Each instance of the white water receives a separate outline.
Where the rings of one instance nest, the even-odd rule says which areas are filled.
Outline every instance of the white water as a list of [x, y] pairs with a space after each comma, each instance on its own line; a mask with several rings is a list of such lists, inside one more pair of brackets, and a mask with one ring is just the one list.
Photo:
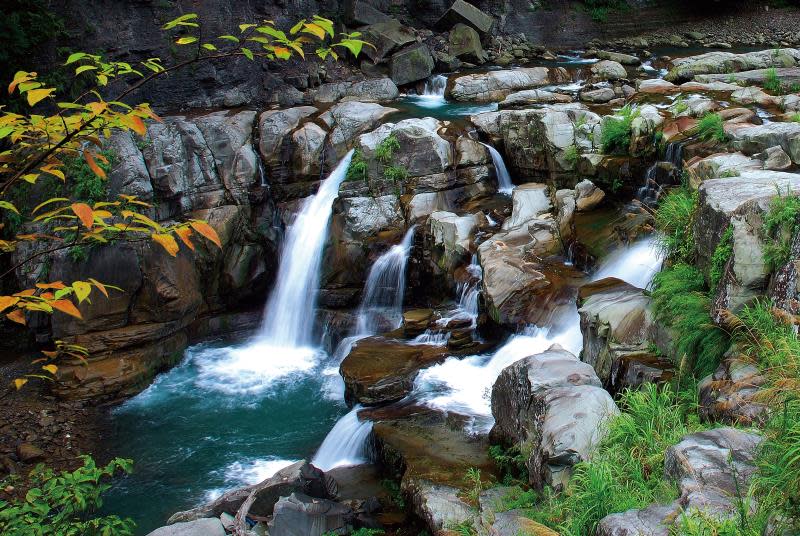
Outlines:
[[437, 108], [446, 105], [445, 92], [448, 79], [443, 75], [434, 75], [427, 79], [425, 83], [424, 89], [422, 94], [417, 96], [415, 103], [421, 107], [430, 108]]
[[312, 337], [315, 305], [318, 292], [320, 265], [333, 203], [338, 194], [339, 187], [344, 179], [354, 151], [350, 151], [338, 164], [332, 173], [321, 183], [317, 194], [306, 199], [299, 213], [287, 231], [287, 235], [281, 251], [281, 262], [274, 289], [268, 301], [265, 311], [265, 320], [259, 337], [268, 347], [287, 348], [306, 348], [313, 345]]
[[362, 407], [356, 406], [347, 414], [341, 418], [327, 436], [312, 460], [312, 464], [325, 471], [338, 467], [362, 464], [367, 462], [367, 456], [366, 441], [372, 430], [372, 423], [368, 421], [359, 421], [357, 413]]
[[408, 258], [416, 226], [412, 226], [406, 233], [401, 243], [393, 246], [376, 260], [371, 268], [366, 281], [364, 296], [358, 311], [357, 324], [355, 335], [369, 336], [375, 334], [382, 324], [389, 324], [393, 330], [402, 324], [402, 307], [405, 290], [405, 275]]
[[[472, 356], [461, 359], [450, 357], [442, 364], [423, 370], [416, 378], [412, 398], [430, 407], [443, 411], [457, 413], [471, 418], [470, 432], [487, 433], [493, 424], [490, 403], [492, 386], [502, 370], [522, 358], [545, 351], [554, 344], [558, 344], [577, 356], [582, 349], [583, 342], [576, 306], [565, 310], [561, 318], [553, 319], [552, 325], [566, 326], [555, 332], [545, 327], [528, 327], [522, 333], [513, 336], [493, 354]], [[646, 287], [661, 265], [662, 258], [651, 239], [646, 239], [627, 248], [622, 248], [608, 257], [592, 279], [596, 280], [605, 277], [617, 277], [641, 288]]]
[[492, 158], [495, 168], [498, 180], [498, 192], [504, 194], [510, 195], [514, 186], [512, 182], [508, 171], [501, 155], [495, 148], [490, 145], [484, 143], [483, 145], [488, 149]]
[[226, 486], [212, 489], [206, 492], [204, 499], [207, 502], [215, 500], [226, 491], [235, 487], [245, 485], [251, 485], [259, 483], [273, 476], [282, 469], [296, 462], [298, 460], [290, 460], [273, 458], [254, 459], [247, 462], [241, 462], [237, 461], [230, 464], [222, 470]]

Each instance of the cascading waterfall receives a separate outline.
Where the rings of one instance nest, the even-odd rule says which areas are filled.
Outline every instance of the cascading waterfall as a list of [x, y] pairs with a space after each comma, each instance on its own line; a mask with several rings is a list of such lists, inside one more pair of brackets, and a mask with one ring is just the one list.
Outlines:
[[322, 182], [316, 195], [306, 199], [300, 211], [287, 231], [286, 239], [282, 248], [280, 266], [274, 289], [268, 301], [265, 311], [265, 319], [259, 337], [272, 346], [290, 348], [307, 347], [312, 345], [312, 331], [323, 247], [325, 242], [333, 203], [338, 194], [339, 187], [345, 177], [353, 153], [352, 149], [339, 163], [329, 177]]
[[496, 149], [490, 145], [483, 143], [484, 146], [489, 150], [496, 172], [498, 180], [498, 192], [504, 194], [510, 195], [514, 186], [511, 180], [511, 178], [501, 154]]
[[[577, 307], [564, 308], [561, 318], [553, 319], [552, 325], [563, 326], [558, 332], [546, 327], [530, 326], [521, 333], [513, 336], [493, 354], [471, 356], [461, 359], [451, 357], [442, 363], [424, 370], [417, 376], [411, 398], [435, 409], [454, 412], [472, 418], [471, 431], [487, 433], [493, 424], [490, 403], [491, 389], [497, 377], [503, 369], [520, 359], [546, 350], [555, 343], [576, 355], [580, 353], [583, 344]], [[616, 277], [641, 288], [646, 287], [661, 265], [662, 257], [652, 239], [647, 239], [615, 252], [606, 259], [593, 279]]]
[[448, 79], [443, 75], [434, 75], [426, 80], [424, 88], [423, 95], [428, 96], [445, 98], [444, 97]]
[[372, 430], [372, 421], [360, 421], [357, 414], [361, 407], [356, 405], [351, 411], [341, 418], [327, 436], [311, 461], [315, 466], [325, 471], [338, 467], [362, 464], [367, 462], [367, 439]]
[[645, 176], [644, 183], [637, 191], [637, 198], [645, 204], [651, 206], [656, 205], [663, 190], [662, 186], [666, 184], [673, 184], [677, 182], [679, 176], [683, 166], [682, 156], [683, 154], [683, 145], [679, 142], [672, 142], [667, 145], [664, 160], [655, 162], [646, 172]]
[[364, 297], [358, 309], [357, 322], [355, 336], [368, 336], [377, 333], [381, 326], [385, 325], [392, 329], [399, 327], [402, 322], [402, 306], [405, 289], [405, 275], [407, 263], [416, 226], [412, 226], [406, 233], [401, 243], [393, 246], [375, 261], [368, 275], [365, 286]]

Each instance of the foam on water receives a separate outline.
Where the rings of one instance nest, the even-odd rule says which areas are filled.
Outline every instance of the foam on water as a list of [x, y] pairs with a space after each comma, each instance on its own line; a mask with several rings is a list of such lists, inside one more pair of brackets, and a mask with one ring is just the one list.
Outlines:
[[296, 462], [298, 460], [288, 460], [269, 457], [270, 458], [254, 459], [244, 462], [237, 461], [230, 464], [223, 470], [224, 476], [225, 486], [216, 488], [209, 490], [205, 493], [205, 501], [208, 502], [215, 500], [225, 492], [229, 490], [242, 486], [257, 484], [273, 476], [282, 469]]
[[372, 421], [360, 421], [357, 414], [361, 407], [357, 406], [340, 419], [326, 437], [312, 461], [313, 465], [325, 471], [338, 467], [363, 464], [367, 462], [367, 450], [366, 445], [367, 439], [372, 430]]
[[621, 247], [610, 254], [604, 261], [602, 267], [593, 275], [593, 280], [598, 280], [607, 277], [615, 277], [627, 282], [634, 286], [641, 288], [646, 288], [660, 269], [663, 262], [663, 255], [659, 250], [655, 238], [649, 237], [626, 247]]

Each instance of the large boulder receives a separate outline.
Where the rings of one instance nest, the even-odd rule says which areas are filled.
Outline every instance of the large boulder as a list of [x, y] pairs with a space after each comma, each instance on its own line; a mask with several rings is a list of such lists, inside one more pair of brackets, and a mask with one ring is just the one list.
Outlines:
[[289, 497], [283, 497], [276, 503], [273, 516], [268, 525], [270, 536], [323, 536], [324, 534], [337, 533], [348, 529], [354, 517], [353, 511], [350, 507], [343, 504], [325, 499], [314, 498], [301, 493], [294, 492]]
[[449, 272], [471, 255], [471, 241], [477, 226], [485, 219], [473, 214], [459, 216], [451, 212], [438, 211], [432, 213], [428, 221], [432, 243], [432, 249], [431, 253], [437, 263], [442, 270]]
[[627, 72], [624, 66], [615, 61], [607, 60], [602, 60], [591, 66], [590, 71], [594, 78], [598, 80], [607, 81], [605, 80], [613, 81], [627, 78]]
[[602, 60], [608, 60], [625, 65], [639, 65], [642, 61], [636, 56], [622, 53], [600, 50], [595, 53], [596, 57]]
[[722, 422], [734, 425], [741, 425], [748, 426], [761, 423], [767, 418], [767, 406], [756, 399], [767, 381], [756, 365], [743, 359], [735, 357], [727, 357], [719, 366], [716, 371], [705, 378], [698, 384], [699, 398], [699, 411], [701, 418], [711, 422]]
[[491, 71], [486, 73], [464, 75], [453, 78], [448, 93], [451, 98], [458, 101], [493, 102], [500, 101], [513, 92], [568, 81], [570, 75], [562, 68], [533, 67], [508, 70]]
[[404, 46], [416, 41], [416, 37], [412, 29], [403, 25], [395, 19], [372, 24], [363, 30], [364, 39], [373, 45], [364, 47], [364, 53], [375, 62], [379, 61], [390, 56], [394, 51], [398, 50]]
[[433, 71], [435, 64], [429, 49], [424, 43], [419, 45], [408, 47], [393, 54], [389, 63], [389, 70], [391, 79], [398, 85], [403, 85], [423, 80], [429, 77]]
[[470, 26], [482, 34], [488, 34], [491, 29], [493, 22], [493, 18], [474, 6], [474, 5], [464, 0], [455, 0], [455, 1], [436, 24], [443, 29], [461, 23]]
[[673, 60], [673, 67], [666, 77], [671, 82], [692, 80], [696, 75], [709, 74], [723, 74], [735, 72], [773, 67], [791, 67], [800, 64], [800, 50], [788, 48], [765, 50], [740, 54], [717, 51]]
[[526, 463], [531, 484], [539, 490], [548, 484], [557, 489], [563, 489], [569, 479], [572, 466], [579, 462], [588, 460], [597, 444], [605, 435], [605, 421], [619, 412], [609, 393], [600, 387], [600, 381], [593, 369], [559, 346], [555, 345], [545, 352], [522, 359], [503, 370], [492, 388], [492, 412], [496, 423], [490, 434], [495, 440], [519, 446], [522, 452], [530, 452]]
[[449, 53], [454, 56], [472, 62], [479, 63], [484, 63], [487, 58], [486, 54], [483, 49], [479, 35], [472, 27], [458, 23], [451, 30], [448, 37], [449, 45]]
[[567, 103], [573, 100], [571, 96], [542, 89], [531, 89], [529, 90], [524, 90], [509, 94], [498, 105], [500, 109], [513, 108], [524, 108], [532, 105], [541, 104]]
[[302, 120], [319, 111], [313, 106], [303, 106], [288, 109], [263, 112], [259, 117], [258, 125], [259, 131], [259, 152], [263, 162], [268, 165], [274, 163], [279, 163], [281, 159], [281, 152], [285, 137], [296, 129]]
[[338, 158], [342, 158], [357, 139], [358, 135], [373, 128], [386, 116], [398, 110], [382, 106], [376, 103], [365, 103], [354, 101], [348, 101], [335, 105], [319, 117], [330, 129], [329, 142]]
[[370, 25], [389, 21], [391, 18], [381, 10], [381, 2], [377, 2], [373, 0], [347, 0], [344, 2], [345, 14], [345, 22], [352, 26], [359, 26]]
[[311, 98], [315, 104], [330, 104], [344, 99], [365, 102], [384, 102], [396, 99], [399, 94], [398, 88], [392, 80], [384, 77], [355, 82], [337, 82], [325, 84], [309, 92]]
[[748, 155], [762, 152], [770, 148], [778, 146], [790, 157], [793, 163], [800, 164], [800, 123], [786, 122], [781, 123], [776, 122], [763, 125], [744, 125], [731, 131], [732, 143], [733, 147]]
[[225, 536], [226, 532], [220, 519], [216, 518], [204, 518], [192, 521], [177, 523], [159, 528], [147, 534], [147, 536]]

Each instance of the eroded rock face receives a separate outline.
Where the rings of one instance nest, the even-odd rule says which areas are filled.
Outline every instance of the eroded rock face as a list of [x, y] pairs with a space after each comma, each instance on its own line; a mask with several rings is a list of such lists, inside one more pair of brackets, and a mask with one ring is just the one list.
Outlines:
[[288, 497], [283, 497], [275, 504], [273, 517], [269, 523], [269, 535], [274, 536], [294, 536], [324, 534], [347, 529], [354, 516], [352, 509], [344, 504], [328, 500], [311, 497], [301, 493], [294, 492]]
[[491, 435], [495, 440], [523, 446], [521, 450], [532, 452], [527, 461], [530, 483], [538, 489], [548, 484], [559, 490], [568, 482], [572, 465], [588, 459], [597, 443], [604, 437], [606, 420], [620, 412], [608, 393], [600, 387], [600, 380], [590, 365], [582, 362], [557, 344], [545, 352], [525, 358], [504, 369], [492, 388], [492, 413], [496, 420]]
[[458, 76], [452, 79], [452, 84], [449, 90], [449, 96], [457, 101], [495, 102], [500, 101], [513, 92], [568, 81], [568, 73], [562, 68], [533, 67], [510, 70], [491, 71], [487, 73]]
[[750, 125], [735, 129], [731, 133], [733, 146], [744, 153], [750, 155], [764, 151], [770, 148], [778, 146], [788, 155], [793, 163], [800, 164], [800, 123], [787, 123], [769, 123], [765, 125]]
[[477, 227], [485, 218], [475, 215], [458, 216], [452, 212], [439, 211], [432, 213], [428, 221], [433, 248], [441, 250], [441, 255], [436, 255], [436, 262], [442, 270], [449, 272], [471, 255], [471, 240]]
[[767, 416], [767, 406], [754, 400], [766, 381], [756, 366], [749, 362], [735, 357], [729, 357], [722, 362], [714, 373], [703, 379], [698, 386], [700, 400], [699, 403], [700, 417], [710, 422], [723, 422], [728, 424], [750, 426], [763, 422]]
[[335, 105], [319, 117], [330, 129], [329, 141], [338, 158], [343, 158], [350, 146], [356, 139], [358, 135], [373, 128], [387, 115], [398, 110], [386, 107], [374, 103], [365, 103], [354, 101], [349, 101]]
[[718, 74], [774, 67], [791, 67], [800, 63], [800, 51], [796, 49], [785, 48], [773, 50], [767, 50], [738, 54], [727, 52], [711, 52], [699, 55], [673, 60], [674, 67], [665, 78], [670, 81], [685, 81], [693, 79], [696, 75], [713, 74]]

